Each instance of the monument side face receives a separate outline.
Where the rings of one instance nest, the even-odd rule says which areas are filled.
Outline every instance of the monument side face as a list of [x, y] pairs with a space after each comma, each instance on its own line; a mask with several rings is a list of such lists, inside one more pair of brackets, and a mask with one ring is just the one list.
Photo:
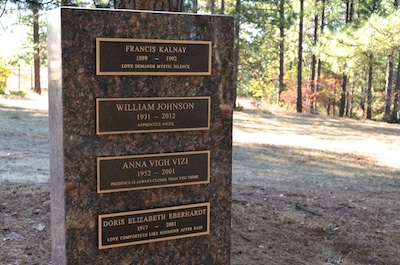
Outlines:
[[221, 16], [206, 16], [174, 13], [63, 8], [50, 12], [48, 39], [49, 61], [49, 102], [51, 157], [52, 248], [52, 263], [57, 264], [230, 264], [231, 177], [232, 159], [233, 31], [233, 18]]
[[64, 177], [64, 148], [63, 117], [62, 90], [62, 58], [60, 26], [61, 28], [60, 10], [54, 10], [48, 14], [48, 66], [49, 90], [49, 127], [50, 157], [51, 211], [51, 224], [52, 246], [52, 260], [53, 264], [66, 264], [66, 249], [65, 244], [66, 240], [65, 225], [65, 201], [64, 192], [65, 188]]

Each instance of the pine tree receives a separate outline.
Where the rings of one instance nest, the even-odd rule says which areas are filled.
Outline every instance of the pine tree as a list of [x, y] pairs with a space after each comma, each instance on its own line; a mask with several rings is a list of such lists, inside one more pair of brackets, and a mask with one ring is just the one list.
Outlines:
[[298, 52], [298, 58], [297, 79], [297, 105], [296, 109], [298, 113], [302, 113], [302, 66], [303, 46], [303, 29], [304, 9], [304, 0], [300, 0], [300, 4], [299, 23], [299, 31]]

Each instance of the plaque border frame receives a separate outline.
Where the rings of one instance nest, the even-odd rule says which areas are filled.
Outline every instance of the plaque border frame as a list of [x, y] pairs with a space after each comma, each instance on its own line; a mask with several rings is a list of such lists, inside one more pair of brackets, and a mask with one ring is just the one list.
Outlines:
[[[210, 208], [211, 202], [203, 202], [205, 203], [200, 203], [184, 205], [151, 209], [132, 211], [98, 215], [98, 250], [106, 249], [136, 245], [164, 241], [172, 240], [191, 237], [201, 236], [210, 234]], [[203, 207], [207, 207], [207, 227], [206, 231], [197, 233], [186, 234], [184, 235], [168, 236], [160, 238], [152, 239], [147, 239], [133, 242], [129, 242], [109, 245], [102, 245], [102, 219], [104, 218], [140, 214], [153, 213], [165, 212], [169, 211], [189, 209], [190, 208]]]
[[[165, 76], [172, 75], [177, 76], [200, 75], [211, 75], [212, 69], [212, 41], [184, 40], [178, 40], [156, 39], [148, 39], [126, 38], [114, 38], [96, 37], [96, 75], [102, 76], [105, 75], [114, 75], [139, 76], [144, 75]], [[201, 44], [209, 46], [208, 63], [208, 72], [181, 72], [177, 71], [165, 72], [120, 72], [117, 71], [113, 72], [106, 72], [100, 71], [100, 58], [101, 60], [100, 51], [100, 41], [117, 42], [128, 42], [151, 43], [156, 43], [185, 44]]]
[[[96, 98], [96, 135], [103, 135], [124, 134], [137, 133], [142, 133], [165, 132], [170, 132], [189, 131], [210, 130], [211, 116], [211, 96], [196, 96], [192, 97], [160, 97], [138, 98]], [[99, 101], [134, 101], [147, 100], [151, 101], [172, 100], [190, 100], [192, 99], [205, 99], [208, 101], [207, 114], [207, 126], [203, 127], [186, 128], [158, 129], [129, 130], [123, 131], [113, 131], [101, 132], [99, 126], [100, 122], [99, 111]]]
[[[137, 190], [150, 189], [171, 187], [186, 186], [190, 185], [205, 184], [210, 184], [211, 157], [211, 153], [209, 149], [204, 151], [179, 152], [156, 154], [129, 155], [125, 156], [117, 156], [97, 157], [96, 159], [97, 171], [96, 169], [97, 175], [97, 192], [98, 194], [118, 192]], [[191, 155], [195, 154], [207, 154], [207, 176], [206, 180], [202, 181], [196, 181], [184, 183], [153, 185], [125, 188], [113, 189], [101, 190], [100, 187], [101, 180], [100, 167], [100, 160], [113, 160], [135, 158], [158, 157], [178, 156], [183, 155]]]

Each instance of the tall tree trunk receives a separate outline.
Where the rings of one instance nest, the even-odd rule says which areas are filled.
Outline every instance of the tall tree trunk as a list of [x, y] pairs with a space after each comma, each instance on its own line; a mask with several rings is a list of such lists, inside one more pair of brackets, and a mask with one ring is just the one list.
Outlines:
[[[317, 70], [316, 87], [316, 91], [320, 91], [321, 89], [320, 80], [322, 69], [322, 63], [321, 59], [318, 59], [317, 66]], [[322, 34], [324, 30], [325, 16], [325, 0], [322, 0], [322, 5], [320, 27], [320, 34]]]
[[368, 78], [367, 97], [367, 119], [372, 119], [372, 91], [373, 73], [373, 56], [371, 53], [369, 56], [369, 63], [368, 74]]
[[300, 0], [300, 4], [299, 25], [299, 32], [298, 53], [298, 59], [297, 80], [297, 103], [296, 108], [298, 113], [302, 113], [302, 57], [303, 49], [302, 45], [303, 39], [303, 26], [304, 6], [304, 0]]
[[221, 0], [221, 12], [219, 13], [224, 14], [225, 12], [225, 0]]
[[146, 1], [140, 0], [115, 0], [115, 8], [120, 9], [127, 9], [146, 10], [163, 11], [182, 12], [183, 8], [184, 0], [150, 0]]
[[241, 0], [236, 0], [235, 13], [236, 14], [235, 19], [235, 23], [234, 28], [235, 26], [235, 31], [234, 56], [234, 78], [233, 99], [233, 107], [236, 108], [237, 91], [238, 77], [239, 54], [240, 46], [240, 34], [239, 36], [240, 26], [241, 6]]
[[395, 88], [394, 95], [394, 100], [392, 114], [392, 118], [394, 122], [400, 123], [400, 54], [399, 56], [399, 60], [397, 65], [396, 78]]
[[337, 87], [337, 76], [338, 75], [334, 74], [334, 84], [333, 99], [333, 116], [336, 116], [336, 103]]
[[393, 80], [393, 65], [394, 67], [393, 58], [393, 53], [390, 53], [388, 57], [387, 70], [386, 77], [385, 96], [385, 107], [384, 116], [385, 120], [389, 120], [390, 113], [391, 107], [392, 90]]
[[[317, 94], [316, 87], [316, 66], [317, 60], [315, 52], [313, 50], [311, 57], [310, 69], [309, 84], [309, 89], [311, 93], [311, 97], [310, 112], [313, 113], [317, 113], [316, 106], [316, 92]], [[317, 10], [314, 16], [314, 33], [313, 42], [314, 48], [317, 44], [318, 38], [318, 29], [319, 25], [318, 20], [318, 15]], [[315, 0], [315, 5], [317, 6], [318, 4], [318, 0]]]
[[[393, 92], [393, 96], [394, 98], [393, 103], [392, 118], [393, 122], [400, 123], [400, 55], [399, 53], [399, 58], [397, 66], [396, 75], [396, 80], [395, 87]], [[394, 0], [393, 5], [395, 10], [397, 11], [399, 7], [399, 0]]]
[[354, 0], [347, 0], [346, 3], [346, 23], [351, 23], [353, 19], [354, 15]]
[[341, 81], [341, 97], [340, 102], [339, 117], [343, 117], [345, 113], [346, 106], [347, 88], [347, 76], [343, 71]]
[[33, 15], [33, 30], [34, 60], [34, 87], [33, 89], [35, 93], [41, 94], [40, 73], [40, 55], [39, 34], [39, 3], [35, 2], [32, 9]]
[[285, 0], [279, 0], [279, 32], [280, 36], [279, 41], [279, 69], [278, 84], [277, 105], [279, 102], [281, 93], [283, 92], [285, 88], [284, 81], [284, 53], [285, 45], [284, 41], [285, 37], [285, 19], [284, 6]]
[[[347, 92], [347, 80], [348, 78], [346, 72], [345, 74], [345, 69], [343, 69], [342, 75], [342, 79], [341, 86], [342, 84], [341, 92], [341, 96], [339, 114], [340, 117], [343, 117], [345, 113], [346, 108]], [[351, 23], [353, 19], [354, 9], [354, 0], [347, 0], [346, 3], [346, 14], [345, 23], [347, 24]], [[346, 67], [345, 65], [344, 68]]]
[[[364, 80], [366, 80], [366, 83], [363, 82], [363, 84], [361, 88], [361, 94], [362, 96], [360, 98], [359, 107], [363, 112], [364, 115], [366, 112], [366, 103], [368, 80], [368, 67], [366, 67], [363, 72], [365, 75], [365, 77], [360, 77]], [[367, 66], [369, 64], [368, 62]], [[369, 55], [368, 58], [369, 60]]]
[[210, 2], [211, 10], [211, 14], [215, 14], [215, 0], [210, 0], [211, 4]]
[[[350, 87], [350, 93], [349, 91], [348, 96], [346, 110], [346, 116], [351, 117], [352, 117], [353, 113], [353, 107], [354, 99], [353, 95], [354, 95], [355, 82], [355, 78], [353, 75], [353, 78], [351, 78]], [[354, 75], [356, 76], [358, 75], [356, 74]]]
[[330, 116], [331, 103], [331, 99], [332, 98], [328, 97], [328, 100], [326, 108], [326, 112], [327, 116]]

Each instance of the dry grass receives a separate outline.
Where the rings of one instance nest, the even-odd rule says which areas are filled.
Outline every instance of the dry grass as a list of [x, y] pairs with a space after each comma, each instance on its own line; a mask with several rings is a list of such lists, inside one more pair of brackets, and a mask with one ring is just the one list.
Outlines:
[[233, 242], [232, 264], [386, 264], [400, 264], [400, 207], [399, 203], [400, 173], [400, 126], [320, 116], [279, 113], [246, 110], [235, 113], [234, 139], [233, 194]]
[[[400, 126], [371, 122], [282, 112], [271, 109], [260, 109], [240, 111], [234, 113], [232, 232], [232, 265], [239, 265], [286, 265], [301, 264], [400, 265]], [[0, 211], [6, 218], [0, 218], [0, 250], [0, 264], [49, 264], [50, 249], [48, 184], [37, 185], [4, 183], [0, 182]], [[47, 179], [49, 171], [41, 166], [48, 163], [48, 149], [45, 130], [47, 126], [46, 111], [47, 105], [46, 96], [26, 100], [8, 100], [0, 97], [2, 108], [0, 119], [1, 147], [0, 160], [5, 166], [0, 169], [0, 175], [12, 173], [14, 177], [40, 175]], [[14, 167], [18, 162], [25, 163], [27, 167]], [[32, 142], [31, 134], [39, 136]], [[15, 182], [27, 180], [13, 178]], [[14, 107], [24, 108], [15, 112]], [[14, 119], [12, 115], [18, 115], [19, 119]]]

